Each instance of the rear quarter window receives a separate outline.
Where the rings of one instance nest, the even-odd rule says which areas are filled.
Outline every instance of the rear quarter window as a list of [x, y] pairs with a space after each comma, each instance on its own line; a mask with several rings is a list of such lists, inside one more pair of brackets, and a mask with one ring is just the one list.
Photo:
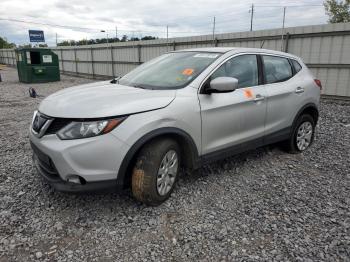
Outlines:
[[302, 66], [298, 63], [300, 62], [295, 61], [297, 60], [291, 59], [291, 61], [296, 73], [298, 73], [302, 68]]

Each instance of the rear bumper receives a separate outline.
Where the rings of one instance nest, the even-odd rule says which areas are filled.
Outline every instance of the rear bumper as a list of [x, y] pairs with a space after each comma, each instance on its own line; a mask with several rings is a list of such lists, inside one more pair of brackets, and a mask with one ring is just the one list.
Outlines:
[[58, 191], [70, 193], [77, 193], [100, 192], [116, 192], [122, 190], [124, 185], [122, 184], [118, 184], [118, 181], [116, 179], [99, 181], [87, 182], [83, 180], [79, 183], [68, 182], [63, 180], [59, 174], [55, 166], [50, 157], [41, 151], [31, 142], [31, 146], [33, 150], [33, 154], [32, 159], [33, 159], [33, 163], [37, 171], [45, 181]]

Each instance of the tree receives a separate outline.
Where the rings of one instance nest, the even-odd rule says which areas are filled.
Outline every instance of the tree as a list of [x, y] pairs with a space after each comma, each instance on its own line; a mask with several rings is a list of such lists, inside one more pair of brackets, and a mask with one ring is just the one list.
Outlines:
[[[74, 40], [66, 40], [61, 42], [56, 45], [59, 46], [76, 46], [87, 45], [100, 44], [107, 43], [107, 38], [101, 38], [99, 39], [91, 39], [89, 40], [85, 39], [76, 41]], [[129, 38], [127, 35], [123, 35], [121, 39], [115, 37], [113, 38], [108, 38], [108, 43], [120, 42], [133, 41], [148, 40], [152, 40], [157, 39], [157, 37], [149, 36], [142, 37], [141, 39], [137, 37], [133, 37]]]
[[128, 36], [127, 35], [123, 35], [122, 40], [121, 38], [121, 42], [126, 42], [128, 40]]
[[142, 40], [154, 40], [158, 38], [151, 36], [150, 36], [145, 36], [140, 39]]
[[69, 46], [69, 42], [65, 40], [66, 41], [63, 41], [59, 43], [57, 43], [57, 46]]
[[329, 22], [332, 23], [341, 23], [350, 22], [350, 0], [344, 0], [340, 1], [336, 0], [327, 0], [324, 2], [324, 6], [326, 10], [326, 13], [329, 17]]
[[17, 46], [13, 43], [6, 42], [8, 41], [4, 38], [0, 37], [0, 49], [13, 48]]
[[33, 47], [32, 44], [25, 44], [21, 45], [18, 45], [18, 48], [32, 48]]

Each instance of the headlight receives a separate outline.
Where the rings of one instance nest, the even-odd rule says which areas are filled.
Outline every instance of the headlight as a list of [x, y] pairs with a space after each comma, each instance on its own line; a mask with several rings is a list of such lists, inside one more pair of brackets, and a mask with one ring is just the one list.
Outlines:
[[121, 123], [126, 117], [121, 118], [113, 119], [108, 119], [93, 121], [86, 121], [80, 122], [74, 121], [69, 124], [60, 130], [57, 134], [59, 138], [63, 140], [76, 139], [92, 137], [100, 135], [105, 134], [111, 131]]

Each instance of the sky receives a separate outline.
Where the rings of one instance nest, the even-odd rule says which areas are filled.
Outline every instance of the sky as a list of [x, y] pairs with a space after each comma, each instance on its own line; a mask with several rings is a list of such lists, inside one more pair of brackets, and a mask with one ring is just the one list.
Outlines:
[[55, 46], [57, 36], [57, 41], [102, 38], [126, 35], [130, 37], [142, 37], [148, 35], [156, 36], [160, 38], [166, 38], [167, 26], [169, 38], [174, 37], [212, 34], [214, 15], [215, 17], [215, 33], [250, 31], [251, 5], [254, 3], [253, 30], [258, 30], [276, 28], [281, 28], [283, 19], [283, 7], [286, 6], [286, 12], [285, 27], [322, 24], [327, 23], [328, 18], [325, 14], [322, 0], [284, 0], [280, 1], [270, 0], [235, 1], [231, 0], [198, 0], [194, 1], [174, 0], [169, 1], [153, 0], [86, 0], [82, 1], [74, 0], [0, 0], [0, 36], [5, 38], [10, 42], [18, 44], [29, 44], [28, 30], [44, 30], [46, 43], [50, 46]]

